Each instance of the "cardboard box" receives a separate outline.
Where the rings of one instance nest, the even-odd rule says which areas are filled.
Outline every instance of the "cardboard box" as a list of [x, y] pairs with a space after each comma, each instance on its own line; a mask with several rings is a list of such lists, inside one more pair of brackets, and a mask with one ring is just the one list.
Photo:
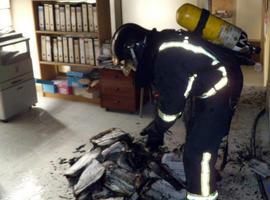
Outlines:
[[99, 90], [94, 90], [86, 88], [82, 88], [74, 87], [73, 89], [74, 95], [80, 96], [91, 99], [97, 98], [101, 95], [100, 94]]
[[66, 95], [72, 95], [73, 93], [72, 87], [69, 87], [68, 84], [67, 80], [57, 80], [53, 81], [56, 86], [58, 90], [58, 93]]

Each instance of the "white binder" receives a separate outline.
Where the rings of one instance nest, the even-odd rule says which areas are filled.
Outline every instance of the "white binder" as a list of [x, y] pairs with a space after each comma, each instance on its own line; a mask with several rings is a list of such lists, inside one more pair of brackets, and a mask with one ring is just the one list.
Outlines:
[[93, 6], [93, 15], [94, 27], [94, 31], [98, 31], [98, 21], [97, 14], [97, 10], [96, 6]]
[[46, 36], [42, 35], [41, 36], [41, 57], [43, 61], [46, 61], [47, 60], [46, 47]]
[[50, 36], [46, 36], [46, 60], [50, 62], [52, 61], [52, 51], [51, 44], [51, 40]]
[[100, 52], [99, 41], [96, 39], [94, 39], [94, 56], [95, 64], [96, 66], [98, 64], [98, 60], [97, 60], [100, 54]]
[[76, 18], [76, 8], [73, 6], [71, 6], [71, 29], [74, 33], [75, 32], [77, 31]]
[[44, 4], [44, 10], [45, 16], [44, 14], [45, 18], [45, 29], [46, 31], [50, 31], [50, 22], [49, 9], [49, 5], [48, 4]]
[[58, 58], [59, 62], [63, 62], [63, 48], [62, 37], [60, 36], [57, 37], [58, 47]]
[[64, 6], [60, 6], [59, 10], [60, 12], [60, 19], [61, 31], [64, 31], [62, 32], [66, 31], [65, 15], [65, 7]]
[[82, 20], [83, 24], [83, 30], [84, 32], [88, 32], [88, 22], [87, 9], [87, 5], [86, 4], [82, 4], [82, 18], [83, 22]]
[[82, 30], [82, 10], [80, 6], [77, 6], [76, 8], [76, 12], [77, 26], [77, 30], [78, 32], [82, 32], [83, 28]]
[[93, 39], [89, 39], [89, 42], [88, 40], [90, 47], [90, 52], [89, 50], [90, 56], [90, 64], [92, 65], [96, 65], [95, 60], [94, 45], [94, 40]]
[[90, 32], [94, 32], [94, 24], [93, 14], [93, 10], [92, 6], [93, 8], [92, 4], [88, 4], [88, 18], [89, 30]]
[[79, 38], [80, 53], [80, 63], [82, 64], [86, 64], [85, 59], [85, 51], [84, 42], [84, 38]]
[[86, 37], [84, 40], [85, 54], [85, 62], [86, 64], [90, 64], [90, 55], [89, 51], [90, 47], [89, 46], [88, 40]]
[[71, 31], [71, 20], [70, 9], [70, 5], [68, 4], [65, 5], [65, 10], [66, 24], [66, 31]]
[[39, 5], [38, 7], [38, 11], [39, 23], [39, 30], [44, 31], [45, 29], [45, 23], [44, 10], [44, 6], [43, 5]]
[[94, 39], [88, 39], [89, 47], [90, 60], [90, 64], [94, 66], [95, 64], [94, 48], [93, 40]]
[[54, 12], [53, 5], [51, 4], [49, 4], [49, 17], [50, 27], [50, 31], [54, 31], [55, 30], [54, 25]]
[[80, 53], [79, 50], [80, 52], [79, 45], [79, 40], [78, 39], [74, 39], [74, 49], [75, 63], [80, 63]]
[[57, 4], [54, 5], [55, 11], [55, 19], [56, 29], [57, 31], [61, 31], [60, 18], [60, 16], [59, 5]]
[[74, 63], [74, 53], [73, 38], [71, 37], [68, 38], [68, 42], [69, 56], [69, 61], [70, 63]]
[[63, 37], [63, 52], [64, 62], [67, 63], [69, 62], [68, 47], [68, 42], [67, 37]]
[[58, 51], [57, 38], [53, 38], [53, 60], [54, 62], [58, 62]]

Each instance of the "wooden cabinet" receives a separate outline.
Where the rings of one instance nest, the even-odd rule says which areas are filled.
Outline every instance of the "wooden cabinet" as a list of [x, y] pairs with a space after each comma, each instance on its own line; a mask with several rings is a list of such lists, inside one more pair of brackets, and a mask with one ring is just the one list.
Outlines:
[[101, 106], [107, 109], [111, 109], [127, 111], [134, 112], [137, 110], [138, 106], [139, 99], [138, 98], [138, 90], [135, 89], [134, 81], [133, 78], [134, 74], [132, 73], [127, 77], [123, 75], [122, 71], [118, 70], [107, 69], [103, 69], [101, 72], [100, 86], [101, 98]]
[[[41, 79], [44, 80], [52, 80], [59, 76], [65, 76], [66, 69], [85, 71], [97, 68], [96, 63], [100, 48], [102, 44], [111, 39], [110, 7], [110, 0], [104, 0], [78, 1], [70, 0], [32, 0], [35, 28], [35, 32], [38, 50]], [[100, 99], [89, 99], [80, 96], [56, 94], [43, 92], [44, 96], [63, 98], [73, 100], [86, 101], [96, 103], [100, 103]], [[54, 48], [55, 41], [58, 41], [58, 38], [68, 40], [68, 52], [69, 58], [60, 60], [59, 49], [59, 44], [57, 44], [57, 48]], [[51, 52], [51, 59], [44, 59], [44, 37], [50, 39], [50, 49], [46, 42], [46, 50]], [[90, 19], [95, 11], [95, 29], [90, 29]], [[87, 52], [90, 54], [89, 48], [94, 51], [92, 53], [93, 59], [91, 62], [87, 62], [86, 58]], [[79, 48], [79, 59], [76, 63], [75, 42], [80, 45], [77, 49]], [[48, 5], [51, 10], [48, 17], [46, 15], [46, 10]], [[89, 7], [92, 6], [95, 10], [90, 16]], [[82, 61], [81, 51], [85, 52], [85, 61]], [[49, 20], [54, 23], [46, 27], [46, 20]], [[59, 57], [55, 59], [54, 52], [58, 52]], [[70, 59], [71, 52], [74, 56], [74, 60]], [[70, 49], [70, 42], [74, 48], [72, 51]], [[39, 13], [43, 10], [43, 18]], [[40, 22], [44, 23], [43, 27], [41, 26]], [[83, 44], [85, 45], [83, 50], [81, 50]], [[59, 21], [61, 29], [59, 31]], [[64, 43], [63, 43], [61, 48], [64, 48]], [[66, 27], [62, 28], [63, 23]], [[61, 9], [64, 10], [61, 15]], [[63, 49], [61, 53], [65, 53]], [[68, 29], [68, 22], [70, 25]]]

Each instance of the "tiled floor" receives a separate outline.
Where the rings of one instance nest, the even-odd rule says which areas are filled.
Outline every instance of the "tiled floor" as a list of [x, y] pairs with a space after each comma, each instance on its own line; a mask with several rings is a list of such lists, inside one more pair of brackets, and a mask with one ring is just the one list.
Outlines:
[[0, 156], [0, 200], [46, 200], [51, 199], [55, 200], [71, 196], [67, 183], [62, 174], [66, 165], [60, 165], [61, 158], [71, 158], [76, 147], [88, 143], [89, 138], [98, 133], [112, 127], [119, 127], [132, 133], [137, 134], [151, 119], [147, 112], [146, 108], [144, 118], [140, 118], [137, 114], [132, 114], [112, 112], [107, 112], [98, 106], [89, 104], [39, 97], [39, 103], [30, 111], [14, 118], [8, 123], [0, 123]]
[[[65, 158], [71, 158], [78, 153], [73, 153], [76, 148], [83, 144], [89, 144], [89, 138], [102, 131], [112, 127], [118, 127], [135, 135], [145, 126], [150, 122], [153, 108], [149, 105], [144, 108], [144, 117], [140, 118], [138, 114], [134, 114], [111, 112], [107, 112], [98, 106], [89, 104], [39, 97], [39, 102], [33, 109], [12, 119], [9, 123], [0, 123], [0, 200], [46, 200], [73, 199], [71, 192], [65, 179], [62, 174], [68, 165], [62, 164]], [[247, 140], [252, 123], [259, 109], [261, 102], [261, 97], [256, 99], [248, 98], [251, 102], [242, 104], [237, 112], [232, 125], [232, 132], [233, 136], [232, 145], [236, 143], [247, 142]], [[239, 172], [229, 168], [224, 173], [224, 178], [221, 184], [221, 200], [241, 199], [241, 190], [237, 193], [230, 190], [232, 184], [228, 174], [233, 174], [238, 178]], [[173, 135], [167, 136], [166, 143], [171, 146], [184, 142], [184, 128], [180, 119], [172, 129]], [[253, 191], [258, 191], [256, 181], [251, 174], [246, 180], [248, 185], [246, 188]], [[260, 133], [268, 137], [269, 135], [266, 128], [266, 118], [260, 122]], [[246, 200], [258, 199], [258, 193], [257, 195], [245, 196]], [[254, 94], [261, 95], [261, 92], [256, 93], [256, 88], [253, 88]], [[240, 149], [232, 148], [231, 152], [236, 152]]]

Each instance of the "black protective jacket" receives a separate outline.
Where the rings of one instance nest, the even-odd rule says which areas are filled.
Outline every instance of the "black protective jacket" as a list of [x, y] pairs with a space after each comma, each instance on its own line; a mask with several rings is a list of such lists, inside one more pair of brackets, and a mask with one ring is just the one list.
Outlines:
[[[215, 95], [225, 95], [230, 96], [232, 102], [236, 102], [242, 89], [243, 81], [240, 65], [243, 64], [249, 65], [254, 63], [249, 58], [233, 51], [211, 43], [189, 32], [170, 30], [166, 30], [159, 32], [153, 29], [149, 34], [146, 41], [146, 46], [142, 60], [137, 70], [135, 79], [137, 86], [144, 86], [152, 82], [160, 95], [158, 107], [164, 114], [173, 115], [183, 112], [187, 99], [194, 98], [198, 98], [205, 99]], [[218, 86], [223, 84], [226, 84], [221, 88]], [[214, 94], [211, 95], [211, 89]], [[170, 122], [168, 126], [173, 125]]]
[[[184, 162], [187, 181], [187, 189], [189, 193], [200, 195], [203, 193], [213, 194], [216, 190], [215, 179], [215, 164], [219, 146], [223, 137], [228, 134], [232, 117], [243, 86], [243, 79], [240, 64], [253, 64], [248, 58], [228, 49], [210, 43], [190, 33], [171, 30], [166, 30], [159, 32], [154, 30], [148, 35], [142, 61], [139, 65], [136, 74], [136, 83], [141, 86], [150, 82], [153, 83], [159, 94], [157, 110], [157, 115], [154, 121], [142, 132], [148, 134], [148, 146], [152, 148], [163, 144], [163, 138], [164, 134], [174, 123], [178, 117], [182, 115], [187, 102], [191, 103], [186, 112], [186, 126], [187, 132], [184, 156]], [[203, 175], [202, 163], [206, 163], [211, 172], [207, 180], [201, 180], [206, 175]]]

